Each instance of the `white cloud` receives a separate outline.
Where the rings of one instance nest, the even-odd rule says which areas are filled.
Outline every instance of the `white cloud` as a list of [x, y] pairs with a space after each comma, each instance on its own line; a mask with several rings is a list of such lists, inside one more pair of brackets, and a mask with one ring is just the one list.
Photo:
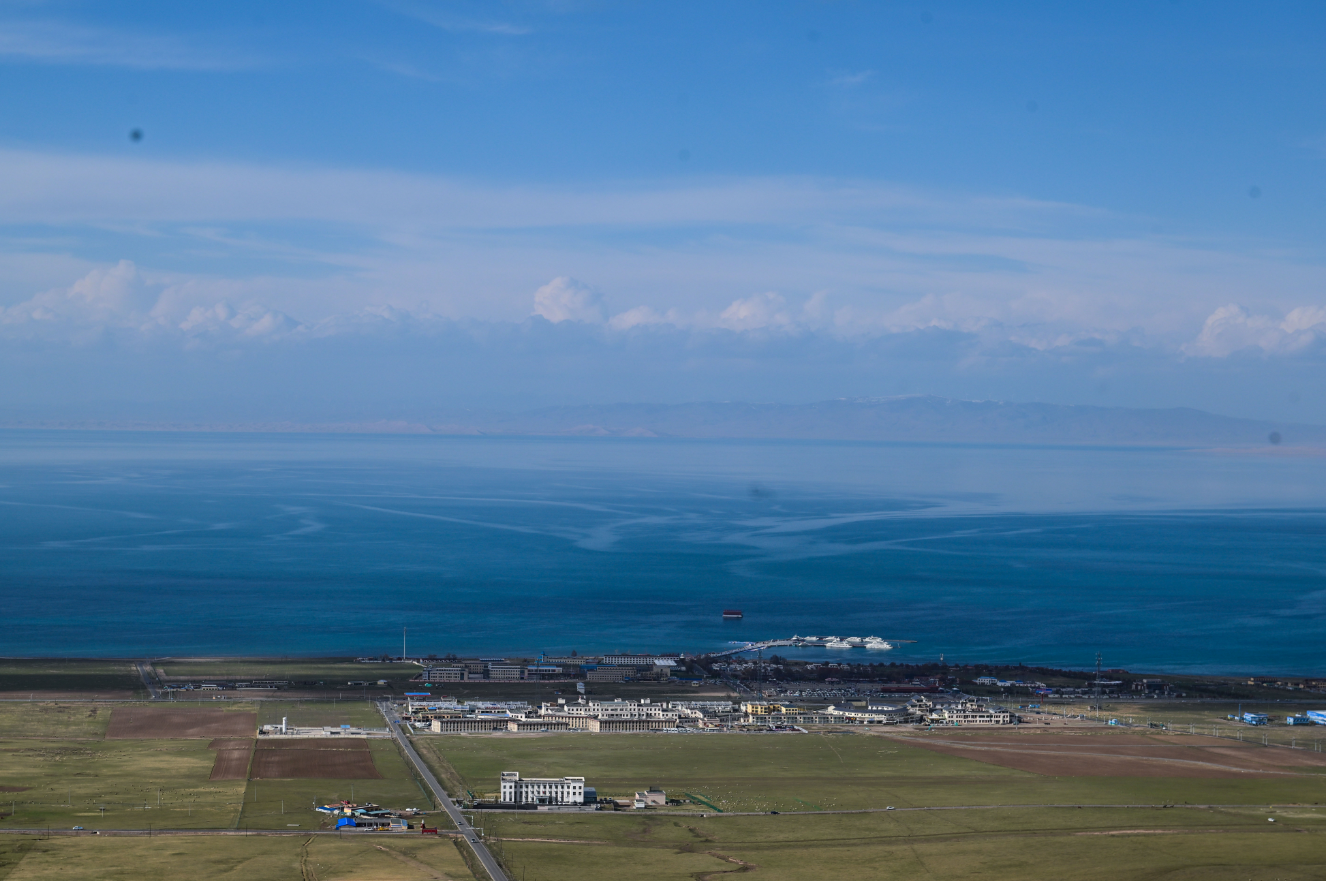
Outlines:
[[621, 331], [628, 330], [635, 327], [668, 324], [679, 325], [681, 322], [675, 311], [670, 311], [666, 314], [661, 314], [651, 307], [647, 306], [639, 306], [613, 316], [608, 322], [608, 326], [613, 330]]
[[234, 310], [228, 303], [223, 302], [207, 307], [196, 307], [176, 326], [191, 338], [208, 337], [239, 337], [253, 339], [272, 339], [282, 337], [302, 329], [299, 323], [278, 310], [269, 309], [259, 304], [250, 304], [239, 310]]
[[554, 323], [566, 321], [577, 321], [591, 323], [602, 323], [605, 319], [605, 310], [601, 295], [592, 288], [573, 278], [557, 277], [537, 290], [534, 297], [535, 313]]
[[859, 72], [839, 71], [833, 72], [829, 81], [831, 85], [842, 87], [853, 87], [861, 85], [868, 81], [874, 74], [874, 70], [864, 70]]
[[717, 326], [734, 331], [745, 331], [792, 328], [795, 323], [786, 310], [786, 300], [780, 295], [773, 292], [767, 292], [747, 298], [735, 300], [720, 314], [716, 322]]
[[124, 67], [137, 69], [208, 70], [236, 70], [255, 66], [254, 60], [244, 53], [232, 50], [221, 53], [208, 51], [170, 36], [86, 27], [61, 22], [21, 21], [0, 21], [0, 57], [52, 64], [74, 64]]
[[72, 322], [78, 324], [105, 323], [123, 324], [127, 321], [145, 321], [157, 301], [158, 293], [147, 284], [131, 261], [122, 260], [114, 266], [94, 269], [68, 287], [49, 290], [8, 308], [0, 311], [0, 321], [10, 324], [37, 322]]
[[[0, 150], [0, 295], [7, 324], [142, 326], [155, 333], [180, 332], [194, 309], [201, 309], [189, 339], [240, 332], [228, 322], [242, 315], [287, 315], [242, 323], [280, 335], [386, 332], [400, 324], [371, 310], [487, 321], [519, 321], [533, 311], [553, 322], [586, 322], [613, 331], [668, 325], [694, 331], [812, 331], [849, 339], [940, 329], [1046, 350], [1090, 338], [1143, 340], [1169, 353], [1212, 354], [1252, 342], [1268, 351], [1291, 351], [1319, 332], [1311, 309], [1273, 320], [1280, 302], [1316, 303], [1326, 283], [1326, 268], [1309, 253], [1128, 235], [1128, 221], [1087, 207], [959, 193], [925, 193], [880, 182], [799, 178], [709, 178], [572, 187], [509, 187], [435, 176], [374, 171], [155, 161]], [[111, 241], [139, 262], [140, 270], [103, 266], [90, 274], [85, 254], [103, 251]], [[1230, 302], [1242, 303], [1248, 316], [1221, 317], [1203, 329], [1211, 313]], [[592, 285], [566, 278], [543, 283], [568, 266], [593, 273]], [[618, 307], [610, 314], [597, 290], [611, 290]], [[218, 265], [240, 267], [231, 278], [208, 273]], [[223, 320], [210, 311], [225, 304], [234, 314]]]
[[467, 17], [437, 10], [421, 3], [402, 0], [383, 4], [395, 11], [449, 32], [469, 32], [487, 34], [498, 36], [525, 36], [534, 32], [530, 27], [494, 19]]
[[1230, 303], [1215, 310], [1206, 320], [1198, 337], [1181, 348], [1184, 353], [1193, 356], [1221, 358], [1246, 349], [1259, 349], [1266, 354], [1287, 354], [1303, 350], [1326, 333], [1326, 309], [1316, 306], [1297, 307], [1278, 320], [1268, 315], [1253, 314], [1240, 305]]
[[122, 260], [112, 266], [95, 268], [68, 287], [49, 290], [0, 311], [0, 323], [22, 330], [37, 331], [46, 337], [83, 340], [89, 331], [111, 330], [144, 335], [177, 335], [181, 340], [198, 341], [209, 338], [254, 339], [277, 339], [302, 329], [301, 324], [282, 312], [251, 301], [236, 310], [227, 301], [197, 303], [213, 292], [212, 286], [192, 282], [169, 284], [145, 278], [132, 261]]

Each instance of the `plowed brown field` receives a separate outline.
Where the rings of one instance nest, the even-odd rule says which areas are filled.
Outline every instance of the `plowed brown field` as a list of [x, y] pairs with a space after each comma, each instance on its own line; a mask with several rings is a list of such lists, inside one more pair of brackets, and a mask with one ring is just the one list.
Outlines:
[[1277, 777], [1297, 773], [1317, 773], [1326, 768], [1326, 754], [1249, 744], [1239, 745], [1213, 738], [1114, 734], [1075, 735], [1063, 734], [991, 734], [900, 737], [911, 745], [942, 753], [1047, 776], [1077, 776], [1229, 778]]
[[258, 749], [263, 750], [282, 750], [286, 749], [301, 750], [368, 750], [368, 741], [364, 738], [342, 738], [338, 736], [320, 738], [263, 738], [258, 741]]
[[250, 772], [250, 779], [297, 778], [366, 779], [381, 779], [381, 775], [375, 767], [370, 750], [259, 749], [255, 752]]
[[249, 747], [245, 749], [218, 749], [209, 780], [244, 780], [248, 778], [249, 765], [252, 751]]
[[195, 709], [152, 707], [122, 707], [113, 709], [105, 739], [166, 739], [236, 737], [248, 738], [253, 736], [257, 725], [257, 714], [253, 712], [235, 712], [217, 709]]
[[241, 749], [251, 749], [253, 745], [253, 738], [216, 738], [209, 743], [208, 748], [212, 750]]

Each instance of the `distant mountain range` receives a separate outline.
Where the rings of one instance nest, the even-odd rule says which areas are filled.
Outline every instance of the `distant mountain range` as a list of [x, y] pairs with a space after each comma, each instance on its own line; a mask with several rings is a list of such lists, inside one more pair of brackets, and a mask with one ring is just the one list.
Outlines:
[[449, 414], [437, 420], [323, 424], [268, 423], [239, 425], [86, 423], [29, 425], [24, 427], [73, 428], [378, 433], [840, 440], [968, 443], [1204, 446], [1326, 446], [1326, 426], [1276, 423], [1222, 416], [1190, 408], [1151, 409], [955, 400], [930, 395], [871, 399], [841, 399], [808, 404], [756, 404], [733, 402], [670, 404], [619, 404], [552, 407], [519, 413], [474, 410]]

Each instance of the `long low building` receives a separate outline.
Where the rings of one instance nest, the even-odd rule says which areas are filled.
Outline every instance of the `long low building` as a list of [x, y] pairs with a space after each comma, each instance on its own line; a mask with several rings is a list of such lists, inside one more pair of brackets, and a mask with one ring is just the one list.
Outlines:
[[555, 732], [564, 732], [572, 729], [566, 720], [543, 717], [532, 717], [530, 718], [514, 718], [508, 721], [506, 728], [509, 732], [524, 733]]
[[510, 717], [479, 717], [437, 718], [432, 720], [430, 730], [434, 733], [490, 733], [494, 731], [504, 731], [509, 730]]
[[669, 721], [661, 719], [633, 719], [607, 718], [603, 719], [590, 717], [587, 721], [588, 725], [587, 730], [592, 733], [619, 733], [657, 731], [675, 728], [677, 724], [675, 720]]

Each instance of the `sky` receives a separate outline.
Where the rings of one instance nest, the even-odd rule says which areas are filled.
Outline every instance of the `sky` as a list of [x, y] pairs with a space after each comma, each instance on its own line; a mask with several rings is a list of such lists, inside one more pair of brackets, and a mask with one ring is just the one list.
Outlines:
[[933, 393], [955, 398], [1199, 409], [1286, 421], [1326, 423], [1326, 7], [1311, 3], [678, 3], [540, 2], [107, 3], [0, 2], [0, 420], [298, 421], [425, 420], [462, 408], [524, 409], [555, 404], [732, 400], [790, 402]]

